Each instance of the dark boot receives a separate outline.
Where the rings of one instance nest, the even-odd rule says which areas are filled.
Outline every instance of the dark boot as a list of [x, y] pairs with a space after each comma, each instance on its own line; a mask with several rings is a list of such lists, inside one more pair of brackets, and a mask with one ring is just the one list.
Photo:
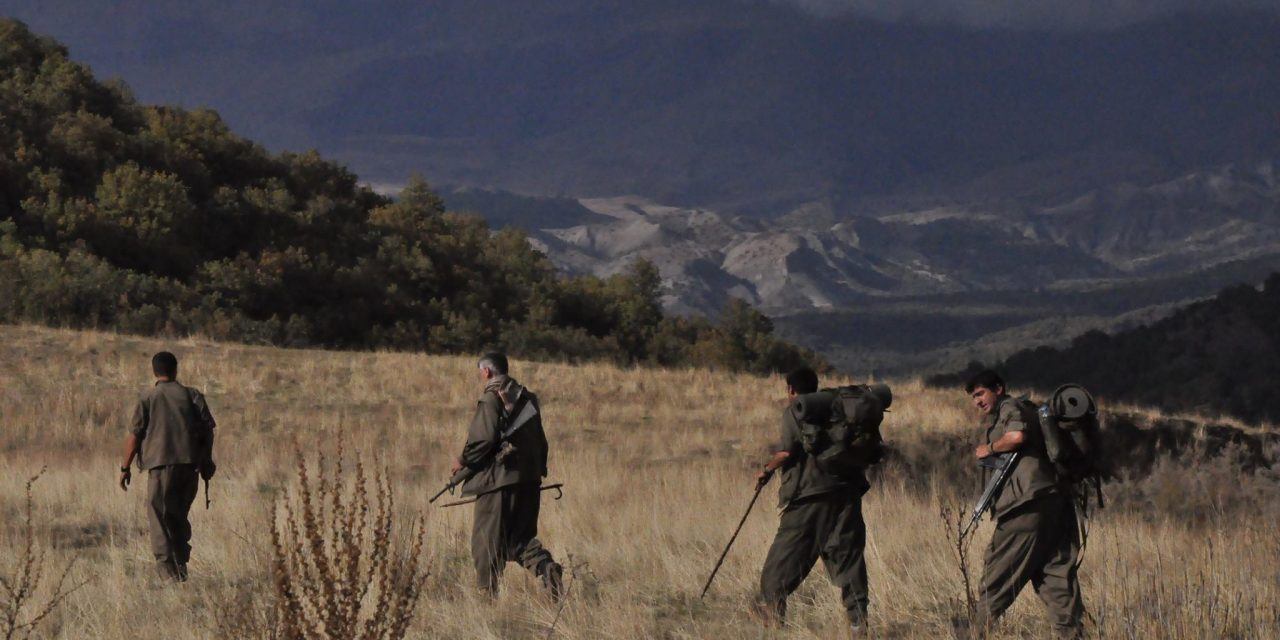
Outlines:
[[773, 628], [782, 627], [784, 622], [786, 606], [785, 601], [778, 603], [773, 603], [767, 602], [761, 599], [757, 599], [750, 605], [748, 613], [754, 619], [763, 626]]
[[850, 622], [851, 638], [854, 640], [860, 640], [869, 637], [869, 627], [866, 615], [865, 613], [849, 614]]
[[563, 567], [559, 564], [554, 562], [548, 562], [543, 565], [540, 575], [542, 583], [549, 593], [553, 601], [558, 602], [564, 595]]
[[171, 560], [156, 560], [156, 568], [157, 574], [162, 581], [171, 582], [178, 582], [182, 581], [176, 563]]
[[1059, 640], [1083, 640], [1085, 637], [1084, 630], [1082, 625], [1073, 626], [1075, 627], [1055, 629], [1055, 637]]
[[953, 636], [957, 640], [984, 640], [989, 637], [992, 626], [992, 621], [990, 617], [979, 612], [972, 619], [965, 617], [955, 617], [951, 619], [952, 624]]

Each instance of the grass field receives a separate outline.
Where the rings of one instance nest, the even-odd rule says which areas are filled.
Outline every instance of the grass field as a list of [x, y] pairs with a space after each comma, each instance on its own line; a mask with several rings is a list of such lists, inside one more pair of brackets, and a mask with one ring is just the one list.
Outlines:
[[[430, 575], [411, 627], [410, 637], [527, 638], [544, 637], [557, 611], [528, 574], [510, 564], [496, 604], [474, 594], [468, 548], [470, 511], [427, 506], [461, 443], [478, 391], [471, 358], [289, 350], [9, 326], [0, 328], [0, 506], [5, 522], [0, 570], [17, 558], [24, 480], [47, 466], [36, 486], [36, 541], [49, 552], [50, 571], [74, 559], [71, 579], [88, 581], [39, 628], [38, 638], [217, 638], [236, 601], [261, 603], [270, 594], [270, 509], [281, 489], [293, 481], [292, 443], [309, 452], [334, 450], [339, 438], [368, 465], [386, 465], [403, 522], [425, 514]], [[793, 598], [788, 626], [780, 630], [762, 630], [745, 612], [777, 520], [773, 485], [748, 522], [705, 601], [697, 592], [751, 495], [753, 472], [765, 459], [784, 399], [781, 380], [690, 371], [623, 370], [603, 365], [574, 366], [516, 362], [511, 373], [541, 396], [552, 451], [550, 480], [567, 484], [564, 500], [544, 502], [539, 536], [560, 560], [580, 564], [555, 635], [564, 638], [833, 638], [844, 634], [838, 594], [818, 568]], [[1280, 509], [1218, 515], [1194, 526], [1157, 511], [1132, 508], [1106, 510], [1095, 520], [1081, 576], [1094, 635], [1128, 638], [1280, 637]], [[155, 582], [146, 535], [142, 482], [126, 494], [114, 486], [125, 428], [137, 391], [150, 383], [149, 355], [165, 347], [181, 359], [180, 380], [205, 391], [219, 424], [211, 509], [194, 507], [192, 580], [179, 588]], [[977, 491], [935, 478], [936, 490], [923, 490], [909, 478], [887, 474], [865, 498], [873, 633], [880, 637], [944, 637], [964, 592], [938, 514], [940, 497]], [[910, 446], [932, 434], [972, 431], [974, 420], [963, 396], [901, 382], [883, 432], [897, 446]], [[1001, 636], [1036, 637], [1048, 632], [1039, 601], [1027, 590], [1006, 620]], [[990, 527], [985, 524], [972, 554], [976, 564]]]

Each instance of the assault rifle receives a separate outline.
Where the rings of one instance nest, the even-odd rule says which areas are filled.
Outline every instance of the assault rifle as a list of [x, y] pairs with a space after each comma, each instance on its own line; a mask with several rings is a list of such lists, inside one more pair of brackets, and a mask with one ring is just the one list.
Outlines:
[[961, 534], [963, 540], [979, 522], [983, 513], [990, 509], [1000, 495], [1020, 456], [1018, 450], [1001, 454], [996, 454], [980, 459], [979, 464], [982, 468], [991, 469], [993, 473], [976, 505], [973, 510], [971, 518]]
[[525, 397], [525, 391], [522, 386], [514, 404], [521, 405], [519, 412], [512, 418], [502, 420], [507, 424], [500, 430], [498, 442], [489, 455], [485, 463], [475, 468], [464, 466], [452, 476], [446, 485], [436, 494], [430, 498], [429, 503], [433, 503], [447, 492], [452, 493], [454, 488], [464, 483], [490, 464], [500, 453], [513, 435], [522, 427], [539, 414], [536, 404], [530, 399]]

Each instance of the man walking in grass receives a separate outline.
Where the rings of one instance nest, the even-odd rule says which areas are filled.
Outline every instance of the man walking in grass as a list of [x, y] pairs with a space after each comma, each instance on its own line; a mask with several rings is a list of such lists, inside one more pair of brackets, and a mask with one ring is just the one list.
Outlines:
[[861, 470], [839, 476], [820, 470], [802, 447], [800, 417], [795, 406], [796, 397], [818, 391], [818, 376], [811, 368], [800, 368], [786, 375], [788, 405], [782, 414], [781, 437], [774, 456], [757, 476], [757, 483], [766, 484], [776, 469], [783, 471], [779, 495], [782, 511], [776, 537], [768, 552], [761, 576], [760, 593], [752, 608], [753, 614], [767, 624], [780, 624], [785, 616], [787, 598], [804, 580], [818, 559], [822, 559], [831, 580], [841, 589], [842, 599], [855, 638], [865, 634], [868, 605], [868, 580], [864, 555], [866, 531], [861, 509], [861, 499], [870, 486]]
[[465, 467], [476, 473], [463, 484], [462, 496], [476, 496], [471, 546], [479, 589], [490, 595], [496, 595], [499, 579], [508, 561], [518, 562], [537, 577], [555, 600], [561, 596], [563, 588], [563, 569], [537, 538], [541, 481], [547, 474], [548, 445], [541, 422], [537, 396], [508, 376], [508, 362], [505, 354], [490, 352], [478, 361], [478, 375], [483, 387], [462, 453], [453, 463], [451, 473], [456, 474]]
[[119, 486], [126, 492], [131, 481], [130, 465], [137, 459], [139, 469], [148, 473], [148, 519], [151, 545], [160, 575], [167, 580], [186, 581], [190, 550], [191, 527], [187, 516], [198, 491], [199, 478], [207, 480], [217, 471], [211, 455], [215, 422], [201, 393], [177, 382], [178, 361], [171, 352], [159, 352], [151, 360], [156, 382], [139, 397], [125, 445], [125, 456], [120, 469]]
[[1075, 513], [1068, 489], [1058, 482], [1055, 470], [1047, 455], [1035, 407], [1029, 402], [1012, 398], [1007, 394], [1005, 383], [996, 372], [986, 369], [967, 381], [966, 391], [980, 416], [985, 440], [974, 452], [979, 459], [1015, 451], [1020, 455], [1002, 492], [996, 499], [992, 510], [996, 527], [985, 556], [978, 614], [978, 632], [982, 633], [1010, 607], [1028, 581], [1049, 610], [1055, 631], [1060, 638], [1078, 638], [1082, 636], [1083, 605], [1077, 575], [1079, 540]]

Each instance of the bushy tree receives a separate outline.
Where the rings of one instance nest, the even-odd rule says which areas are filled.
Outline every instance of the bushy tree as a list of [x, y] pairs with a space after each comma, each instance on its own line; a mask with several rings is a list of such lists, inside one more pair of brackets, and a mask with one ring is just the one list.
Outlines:
[[655, 265], [640, 260], [612, 278], [565, 277], [515, 229], [492, 230], [479, 216], [451, 213], [425, 180], [415, 175], [397, 198], [385, 198], [360, 185], [354, 174], [314, 152], [273, 154], [231, 132], [215, 111], [138, 105], [124, 85], [99, 83], [56, 42], [35, 36], [15, 20], [0, 21], [0, 321], [33, 321], [80, 327], [108, 327], [141, 333], [196, 332], [219, 338], [293, 346], [367, 347], [463, 352], [502, 345], [523, 356], [559, 359], [608, 359], [627, 364], [682, 365], [697, 362], [734, 370], [770, 371], [813, 356], [775, 339], [768, 319], [740, 301], [731, 304], [720, 321], [664, 317], [661, 306], [662, 282]]

